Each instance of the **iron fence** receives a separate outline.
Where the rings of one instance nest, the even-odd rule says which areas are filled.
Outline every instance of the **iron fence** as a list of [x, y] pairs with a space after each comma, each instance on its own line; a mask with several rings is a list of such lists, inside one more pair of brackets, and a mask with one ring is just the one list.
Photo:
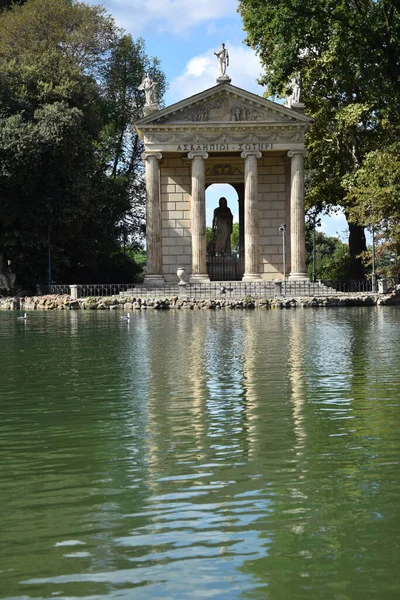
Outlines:
[[232, 281], [241, 281], [244, 271], [244, 256], [243, 252], [220, 255], [214, 252], [208, 251], [207, 254], [207, 271], [210, 278], [211, 282]]
[[[319, 282], [282, 280], [270, 281], [260, 281], [246, 282], [235, 280], [226, 281], [222, 280], [202, 283], [188, 283], [184, 286], [170, 283], [155, 287], [150, 287], [143, 284], [83, 284], [75, 286], [63, 285], [51, 285], [49, 290], [51, 294], [72, 294], [72, 288], [76, 288], [76, 297], [101, 297], [123, 295], [121, 296], [155, 298], [176, 296], [196, 299], [219, 298], [246, 298], [293, 297], [333, 296], [345, 294], [364, 293], [372, 294], [372, 280], [331, 281], [317, 281]], [[394, 287], [399, 281], [394, 278], [387, 281], [387, 288]]]
[[373, 293], [371, 281], [319, 281], [314, 283], [307, 280], [303, 281], [285, 281], [273, 281], [248, 282], [238, 281], [213, 281], [205, 283], [188, 284], [184, 286], [169, 284], [150, 289], [146, 286], [136, 287], [128, 291], [125, 295], [151, 297], [163, 297], [176, 296], [196, 299], [201, 298], [240, 298], [297, 297], [323, 297], [359, 293]]
[[321, 284], [337, 292], [344, 293], [373, 293], [373, 287], [372, 280], [370, 279], [368, 280], [359, 280], [337, 281], [322, 280]]
[[83, 284], [78, 286], [79, 290], [79, 295], [82, 297], [88, 297], [99, 296], [101, 297], [118, 295], [119, 294], [133, 288], [134, 284]]
[[[128, 284], [77, 284], [78, 294], [81, 297], [104, 297], [117, 295], [129, 289], [134, 288], [135, 284], [132, 283]], [[51, 284], [49, 292], [51, 294], [71, 294], [71, 286], [64, 284]]]
[[69, 295], [70, 293], [70, 285], [64, 284], [53, 284], [49, 286], [36, 286], [38, 287], [37, 291], [38, 295], [49, 293], [49, 294], [60, 295]]

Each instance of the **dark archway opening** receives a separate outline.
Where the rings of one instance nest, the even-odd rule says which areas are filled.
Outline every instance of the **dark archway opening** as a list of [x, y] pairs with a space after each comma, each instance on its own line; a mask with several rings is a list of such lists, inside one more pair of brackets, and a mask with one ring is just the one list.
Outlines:
[[[207, 238], [207, 269], [211, 281], [230, 281], [241, 280], [244, 272], [244, 183], [219, 184], [215, 183], [207, 185], [206, 192]], [[219, 201], [221, 197], [226, 198], [228, 207], [232, 213], [233, 219], [232, 233], [230, 237], [230, 243], [228, 247], [219, 243], [220, 239], [216, 232], [216, 226], [218, 222], [218, 215]]]

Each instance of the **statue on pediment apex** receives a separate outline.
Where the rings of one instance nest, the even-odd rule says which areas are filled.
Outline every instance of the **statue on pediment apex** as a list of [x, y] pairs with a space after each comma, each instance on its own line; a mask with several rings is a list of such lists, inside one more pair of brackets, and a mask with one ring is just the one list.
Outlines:
[[230, 82], [231, 80], [226, 73], [227, 68], [229, 65], [229, 55], [228, 51], [225, 47], [225, 43], [221, 43], [221, 47], [218, 51], [213, 54], [216, 55], [218, 60], [218, 75], [217, 82]]

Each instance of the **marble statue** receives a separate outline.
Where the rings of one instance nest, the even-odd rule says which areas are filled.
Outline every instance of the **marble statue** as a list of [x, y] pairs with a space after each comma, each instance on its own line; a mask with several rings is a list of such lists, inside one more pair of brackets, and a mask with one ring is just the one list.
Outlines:
[[212, 226], [215, 246], [215, 252], [218, 254], [231, 254], [231, 247], [230, 238], [233, 227], [233, 216], [231, 211], [227, 204], [226, 198], [222, 197], [219, 200], [219, 207], [214, 210]]
[[138, 89], [145, 92], [145, 106], [153, 106], [158, 104], [157, 93], [157, 87], [158, 85], [156, 81], [152, 81], [148, 73], [143, 78], [141, 83]]
[[301, 79], [300, 74], [295, 74], [289, 81], [288, 85], [291, 89], [291, 94], [287, 98], [285, 104], [287, 107], [291, 107], [293, 104], [297, 104], [301, 103]]
[[218, 52], [214, 52], [218, 59], [218, 77], [223, 79], [226, 75], [226, 70], [229, 65], [229, 55], [228, 51], [225, 47], [225, 43], [222, 43], [220, 48]]

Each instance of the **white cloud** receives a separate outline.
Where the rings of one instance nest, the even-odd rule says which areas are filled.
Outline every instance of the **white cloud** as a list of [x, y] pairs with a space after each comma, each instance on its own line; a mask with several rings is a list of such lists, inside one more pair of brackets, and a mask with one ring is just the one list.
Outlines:
[[220, 19], [235, 16], [237, 8], [236, 0], [106, 0], [107, 9], [116, 17], [118, 23], [135, 35], [140, 35], [151, 29], [159, 32], [168, 31], [174, 34], [183, 34], [195, 27], [202, 24], [207, 24]]
[[[217, 74], [217, 60], [213, 53], [219, 48], [212, 48], [190, 59], [185, 68], [183, 73], [172, 80], [169, 87], [167, 98], [167, 103], [173, 103], [204, 90], [215, 85]], [[253, 50], [243, 45], [235, 45], [227, 42], [226, 46], [229, 52], [230, 60], [230, 65], [227, 70], [227, 74], [231, 77], [233, 85], [261, 95], [263, 88], [255, 82], [262, 75], [262, 68], [259, 60]]]
[[347, 221], [342, 209], [338, 209], [337, 212], [331, 213], [328, 217], [328, 215], [323, 216], [321, 220], [321, 225], [319, 229], [328, 236], [339, 237], [343, 241], [347, 241], [348, 233], [348, 226]]

